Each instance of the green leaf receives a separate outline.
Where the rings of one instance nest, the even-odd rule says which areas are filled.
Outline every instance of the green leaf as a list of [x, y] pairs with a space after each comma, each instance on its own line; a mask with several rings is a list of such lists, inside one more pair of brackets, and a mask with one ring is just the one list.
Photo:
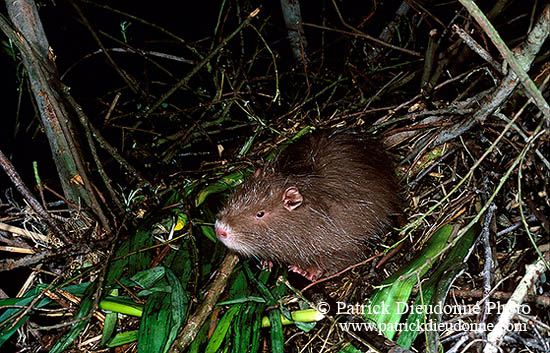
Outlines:
[[260, 343], [260, 335], [261, 331], [260, 327], [261, 323], [261, 314], [264, 310], [264, 306], [262, 305], [258, 305], [255, 310], [251, 317], [253, 319], [252, 336], [249, 353], [250, 352], [258, 352]]
[[138, 317], [141, 317], [143, 313], [143, 305], [135, 303], [132, 301], [124, 298], [114, 297], [107, 297], [99, 302], [99, 307], [103, 310], [109, 311]]
[[[272, 298], [274, 298], [265, 285], [270, 274], [267, 272], [261, 272], [257, 278], [254, 275], [245, 264], [244, 271], [241, 270], [235, 273], [229, 289], [229, 300], [223, 303], [218, 303], [218, 305], [235, 304], [234, 307], [240, 307], [239, 313], [235, 314], [231, 322], [227, 321], [224, 325], [220, 322], [217, 329], [218, 333], [216, 340], [208, 343], [210, 345], [209, 350], [215, 350], [227, 352], [259, 352], [261, 327], [261, 313], [264, 311], [266, 299], [255, 295], [259, 287]], [[225, 332], [225, 324], [228, 324], [230, 330]], [[273, 299], [270, 301], [275, 304], [278, 303]]]
[[271, 338], [272, 352], [277, 353], [284, 353], [284, 338], [282, 328], [282, 323], [280, 310], [276, 309], [271, 309], [268, 313], [269, 321], [271, 323], [271, 327], [270, 334]]
[[248, 284], [245, 273], [243, 271], [239, 271], [236, 276], [230, 288], [229, 289], [229, 297], [230, 299], [234, 299], [241, 298], [247, 295], [248, 291]]
[[[448, 280], [454, 278], [454, 271], [445, 272], [445, 271], [462, 262], [465, 257], [468, 253], [470, 248], [473, 243], [478, 232], [478, 227], [471, 227], [462, 237], [450, 251], [441, 264], [433, 273], [428, 281], [421, 286], [422, 294], [417, 296], [413, 306], [422, 305], [428, 303], [433, 306], [437, 304], [431, 301], [434, 293], [438, 287], [443, 287], [446, 292], [452, 282]], [[420, 332], [417, 330], [403, 330], [398, 338], [397, 343], [404, 348], [409, 349]], [[412, 327], [411, 325], [424, 322], [424, 316], [422, 312], [413, 312], [407, 318], [407, 325], [404, 327]]]
[[134, 236], [129, 239], [130, 246], [129, 251], [133, 254], [128, 257], [128, 276], [132, 276], [142, 271], [148, 270], [150, 267], [151, 256], [149, 251], [141, 251], [144, 249], [152, 246], [152, 231], [146, 226], [138, 230]]
[[[248, 265], [245, 261], [243, 265], [243, 267], [248, 277], [260, 292], [262, 296], [266, 299], [267, 303], [269, 306], [276, 305], [277, 303], [274, 296], [265, 284], [265, 281], [260, 280], [262, 279], [257, 279], [253, 274]], [[264, 277], [265, 280], [268, 277]]]
[[195, 206], [201, 205], [209, 195], [223, 192], [227, 190], [235, 187], [243, 183], [244, 177], [245, 172], [241, 171], [237, 171], [230, 174], [226, 175], [222, 177], [218, 180], [210, 184], [205, 187], [199, 192], [195, 198]]
[[247, 348], [245, 347], [249, 347], [250, 335], [250, 327], [248, 324], [248, 318], [251, 310], [251, 305], [244, 304], [242, 310], [240, 310], [234, 321], [233, 328], [233, 334], [234, 332], [231, 348], [232, 346], [232, 352], [241, 352]]
[[190, 196], [192, 192], [194, 192], [197, 186], [199, 185], [200, 181], [199, 179], [192, 179], [194, 180], [190, 180], [184, 185], [182, 194], [186, 197], [188, 197]]
[[217, 242], [217, 236], [216, 238], [214, 227], [213, 227], [209, 225], [201, 225], [200, 228], [202, 233], [209, 239], [214, 242]]
[[[85, 327], [90, 319], [91, 318], [86, 318], [88, 319], [78, 321], [72, 325], [68, 333], [62, 337], [59, 341], [57, 341], [51, 349], [49, 353], [59, 353], [65, 350], [77, 337]], [[96, 286], [92, 286], [94, 285], [88, 287], [84, 297], [82, 298], [80, 308], [77, 314], [75, 315], [74, 320], [78, 320], [83, 318], [88, 315], [93, 304], [93, 296], [95, 293]]]
[[171, 293], [157, 292], [150, 295], [145, 306], [143, 315], [139, 330], [138, 347], [138, 353], [162, 352], [166, 344], [172, 323], [171, 320]]
[[164, 259], [163, 264], [165, 267], [170, 269], [177, 278], [179, 278], [180, 282], [184, 289], [187, 289], [188, 282], [193, 282], [196, 275], [196, 270], [195, 261], [192, 254], [197, 252], [196, 251], [194, 242], [190, 240], [186, 240], [179, 246], [179, 250], [175, 251], [171, 251], [169, 255]]
[[158, 267], [151, 268], [140, 272], [131, 277], [131, 280], [135, 282], [135, 283], [143, 288], [150, 288], [158, 281], [165, 276], [165, 268], [162, 266], [156, 266]]
[[[24, 312], [25, 308], [8, 308], [0, 314], [0, 347], [27, 321], [33, 312], [32, 310], [28, 311], [26, 315], [20, 318], [20, 313]], [[11, 298], [0, 300], [0, 310], [5, 306], [13, 306], [15, 305], [25, 307], [35, 300], [36, 296], [40, 294], [40, 288], [34, 288], [25, 294], [25, 296], [20, 298]], [[35, 304], [34, 307], [40, 307], [45, 305], [51, 301], [46, 301], [42, 300], [41, 302]]]
[[204, 353], [215, 353], [220, 347], [226, 337], [229, 328], [235, 316], [242, 308], [242, 304], [241, 304], [230, 307], [219, 322], [214, 333], [209, 341], [207, 346]]
[[116, 327], [118, 313], [109, 313], [105, 315], [105, 319], [104, 326], [102, 332], [101, 345], [105, 345], [108, 342], [112, 335]]
[[118, 246], [114, 256], [114, 258], [118, 258], [117, 260], [113, 261], [109, 264], [109, 268], [107, 272], [106, 279], [106, 286], [111, 286], [116, 284], [116, 279], [122, 278], [124, 272], [128, 266], [128, 257], [124, 256], [129, 253], [129, 249], [130, 245], [129, 241], [125, 241], [119, 246]]
[[123, 345], [137, 341], [138, 337], [138, 330], [136, 330], [116, 334], [113, 338], [106, 346], [111, 348]]
[[[282, 325], [287, 325], [297, 323], [304, 323], [320, 321], [324, 318], [324, 315], [319, 312], [315, 309], [304, 309], [302, 310], [298, 310], [291, 313], [291, 319], [285, 316], [281, 316]], [[264, 317], [262, 320], [262, 327], [270, 327], [270, 322], [268, 317]]]
[[[436, 260], [436, 256], [443, 248], [453, 232], [454, 227], [450, 225], [444, 225], [434, 234], [430, 238], [415, 258], [395, 273], [389, 278], [382, 282], [381, 287], [371, 298], [367, 304], [368, 308], [365, 317], [368, 321], [375, 323], [380, 330], [384, 333], [387, 338], [392, 339], [397, 332], [397, 324], [400, 320], [403, 313], [403, 306], [408, 300], [414, 286], [417, 282], [419, 278], [425, 274]], [[414, 274], [419, 270], [418, 278]]]
[[169, 328], [169, 335], [166, 344], [164, 348], [164, 352], [167, 352], [176, 338], [179, 330], [184, 320], [189, 304], [189, 298], [180, 281], [176, 277], [171, 270], [167, 269], [166, 273], [168, 282], [172, 288], [171, 297], [171, 324]]
[[[277, 353], [284, 353], [284, 338], [282, 329], [282, 325], [281, 312], [285, 313], [287, 310], [283, 305], [281, 299], [280, 299], [284, 293], [286, 287], [284, 285], [282, 281], [277, 281], [275, 286], [272, 291], [273, 297], [277, 299], [279, 304], [277, 309], [269, 310], [268, 315], [271, 325], [271, 340], [272, 352]], [[288, 317], [291, 315], [287, 313]], [[259, 280], [258, 283], [262, 283]]]
[[155, 283], [157, 291], [161, 287], [163, 291], [158, 291], [150, 295], [145, 306], [139, 331], [138, 348], [138, 352], [166, 352], [174, 341], [181, 326], [185, 318], [189, 303], [188, 295], [179, 280], [170, 269], [165, 268], [166, 279]]
[[[454, 280], [466, 269], [467, 265], [461, 263], [451, 267], [442, 277], [438, 283], [431, 302], [431, 307], [435, 308], [437, 304], [442, 307], [449, 289]], [[428, 352], [438, 352], [440, 343], [439, 338], [439, 332], [436, 330], [428, 330], [427, 335], [427, 343], [426, 347]], [[428, 323], [431, 322], [438, 325], [441, 322], [442, 312], [437, 313], [435, 312], [431, 312], [428, 318]]]
[[[105, 319], [104, 326], [102, 332], [102, 336], [100, 344], [104, 347], [108, 341], [109, 342], [115, 330], [118, 318], [118, 313], [114, 312], [110, 312], [105, 315]], [[119, 293], [118, 289], [113, 289], [108, 293], [116, 297]]]
[[216, 304], [219, 305], [232, 305], [236, 304], [252, 302], [261, 303], [266, 303], [266, 300], [262, 297], [252, 296], [248, 296], [246, 297], [238, 298], [231, 300], [218, 303]]

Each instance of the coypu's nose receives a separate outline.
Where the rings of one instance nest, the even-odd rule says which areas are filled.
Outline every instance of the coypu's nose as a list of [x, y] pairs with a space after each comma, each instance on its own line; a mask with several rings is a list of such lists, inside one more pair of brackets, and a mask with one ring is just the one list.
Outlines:
[[226, 234], [225, 230], [218, 228], [215, 229], [215, 230], [217, 237], [222, 238], [226, 238], [227, 236], [227, 232]]
[[217, 237], [221, 239], [226, 238], [227, 238], [227, 233], [225, 229], [220, 225], [218, 221], [216, 221], [215, 226], [215, 232]]

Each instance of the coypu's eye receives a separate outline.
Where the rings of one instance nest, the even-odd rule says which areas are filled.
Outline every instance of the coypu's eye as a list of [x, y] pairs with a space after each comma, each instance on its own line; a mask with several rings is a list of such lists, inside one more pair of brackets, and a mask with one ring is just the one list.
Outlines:
[[260, 211], [256, 214], [255, 218], [257, 219], [261, 219], [260, 218], [264, 217], [265, 213], [264, 211]]

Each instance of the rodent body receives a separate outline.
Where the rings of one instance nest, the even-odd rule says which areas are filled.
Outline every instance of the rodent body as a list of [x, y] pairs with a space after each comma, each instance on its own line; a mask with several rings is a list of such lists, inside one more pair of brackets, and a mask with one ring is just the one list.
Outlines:
[[246, 256], [253, 256], [265, 261], [291, 265], [291, 269], [313, 280], [324, 274], [328, 275], [365, 259], [373, 245], [392, 227], [392, 216], [400, 211], [397, 185], [391, 164], [380, 145], [376, 141], [357, 132], [348, 131], [332, 135], [324, 132], [315, 133], [291, 145], [262, 170], [257, 171], [254, 177], [248, 180], [233, 195], [219, 214], [216, 223], [216, 235], [226, 246]]

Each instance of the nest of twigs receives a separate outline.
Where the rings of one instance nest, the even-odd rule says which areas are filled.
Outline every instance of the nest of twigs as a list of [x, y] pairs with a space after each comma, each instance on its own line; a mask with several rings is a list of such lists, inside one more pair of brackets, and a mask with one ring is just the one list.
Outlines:
[[[155, 8], [81, 1], [35, 9], [34, 3], [10, 4], [0, 26], [11, 41], [5, 45], [13, 87], [0, 148], [0, 164], [4, 170], [0, 200], [0, 349], [7, 352], [70, 351], [268, 351], [353, 352], [373, 347], [381, 351], [515, 351], [550, 352], [549, 234], [550, 110], [548, 103], [550, 8], [547, 3], [512, 1], [478, 4], [465, 0], [441, 3], [395, 2], [363, 4], [333, 2], [255, 4], [247, 0], [195, 5], [200, 8], [182, 14], [171, 2]], [[281, 269], [262, 271], [255, 260], [238, 259], [214, 239], [213, 221], [225, 198], [250, 170], [263, 165], [281, 145], [306, 130], [355, 128], [382, 140], [395, 164], [407, 205], [402, 222], [381, 246], [373, 260], [313, 285]], [[433, 300], [446, 308], [477, 307], [477, 312], [444, 312], [434, 319], [443, 326], [406, 340], [401, 329], [384, 339], [372, 332], [342, 330], [341, 322], [370, 322], [360, 312], [328, 313], [322, 321], [281, 326], [281, 316], [321, 303], [364, 304], [384, 291], [377, 284], [408, 269], [394, 284], [416, 278], [403, 303], [424, 299], [428, 286], [434, 285]], [[452, 229], [432, 255], [426, 255], [441, 228]], [[400, 238], [402, 246], [381, 267], [376, 264]], [[263, 316], [271, 320], [271, 328], [261, 328]], [[34, 20], [19, 13], [36, 13]]]

